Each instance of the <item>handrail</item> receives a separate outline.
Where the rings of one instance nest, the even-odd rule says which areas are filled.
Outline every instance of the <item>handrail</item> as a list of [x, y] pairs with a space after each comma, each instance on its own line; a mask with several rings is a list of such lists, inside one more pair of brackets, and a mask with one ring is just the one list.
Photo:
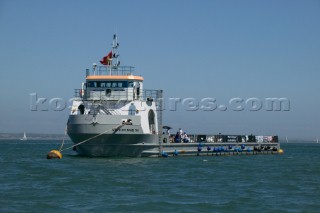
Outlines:
[[132, 66], [111, 66], [107, 65], [109, 66], [98, 66], [90, 70], [91, 69], [87, 69], [86, 72], [86, 77], [91, 76], [111, 75], [118, 75], [122, 76], [133, 75], [134, 71], [134, 67]]
[[133, 100], [150, 101], [154, 100], [155, 101], [162, 97], [160, 97], [160, 91], [162, 90], [150, 90], [146, 89], [140, 90], [140, 93], [138, 94], [133, 91], [127, 91], [124, 93], [114, 94], [110, 95], [106, 95], [106, 91], [105, 90], [95, 91], [90, 91], [79, 89], [75, 89], [75, 93], [74, 94], [75, 98], [80, 98], [83, 100], [102, 100], [100, 101], [109, 100], [115, 100], [120, 101]]
[[[220, 135], [215, 135], [209, 134], [211, 135], [205, 134], [189, 134], [188, 137], [190, 142], [193, 143], [205, 143], [226, 144], [231, 144], [229, 143], [236, 144], [250, 143], [259, 144], [269, 144], [278, 143], [279, 141], [278, 136], [274, 135], [270, 135], [266, 136], [266, 135], [261, 136], [249, 135], [224, 135], [218, 134]], [[228, 140], [228, 136], [232, 137], [235, 136], [239, 137], [238, 140], [232, 140]], [[175, 136], [175, 134], [170, 134], [169, 138], [174, 140]], [[261, 137], [262, 141], [257, 139]], [[181, 138], [181, 143], [183, 143], [182, 139]], [[242, 140], [240, 140], [240, 136]]]

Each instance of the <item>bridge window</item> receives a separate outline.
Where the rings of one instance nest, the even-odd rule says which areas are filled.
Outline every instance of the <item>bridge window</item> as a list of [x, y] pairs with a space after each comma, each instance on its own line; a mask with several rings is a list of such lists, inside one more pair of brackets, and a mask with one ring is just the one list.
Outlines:
[[[88, 82], [87, 83], [88, 87], [92, 87], [109, 88], [127, 88], [128, 86], [128, 82], [126, 81], [90, 81]], [[131, 83], [130, 81], [129, 83]]]

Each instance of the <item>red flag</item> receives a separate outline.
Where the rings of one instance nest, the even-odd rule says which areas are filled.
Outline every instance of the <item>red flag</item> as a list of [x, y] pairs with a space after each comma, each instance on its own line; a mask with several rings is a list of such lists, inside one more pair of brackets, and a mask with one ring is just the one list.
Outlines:
[[110, 65], [111, 63], [112, 55], [112, 51], [110, 51], [107, 56], [103, 57], [102, 61], [101, 59], [100, 62], [101, 64], [106, 65]]

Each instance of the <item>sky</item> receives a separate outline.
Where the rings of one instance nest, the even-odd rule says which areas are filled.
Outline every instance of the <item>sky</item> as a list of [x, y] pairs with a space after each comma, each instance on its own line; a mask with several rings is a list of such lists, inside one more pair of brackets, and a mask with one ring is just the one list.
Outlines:
[[[313, 140], [320, 135], [320, 83], [320, 0], [271, 0], [267, 1], [251, 0], [204, 0], [200, 1], [192, 0], [121, 0], [117, 1], [99, 0], [86, 1], [78, 0], [58, 0], [54, 1], [32, 0], [0, 0], [0, 117], [0, 133], [52, 133], [63, 134], [70, 110], [54, 111], [49, 103], [52, 98], [61, 98], [70, 106], [69, 100], [85, 79], [85, 69], [96, 63], [111, 50], [112, 35], [117, 32], [120, 45], [119, 49], [121, 64], [135, 66], [137, 74], [145, 77], [144, 88], [153, 89], [163, 89], [166, 102], [166, 109], [163, 113], [164, 124], [172, 126], [174, 131], [181, 128], [188, 133], [277, 135], [291, 139], [306, 139]], [[267, 110], [266, 98], [285, 98], [290, 104], [289, 110]], [[48, 108], [48, 111], [33, 111], [30, 106], [34, 97], [48, 99], [42, 107]], [[217, 109], [206, 111], [200, 108], [204, 98], [214, 99]], [[191, 98], [199, 103], [199, 110], [190, 110], [185, 98]], [[241, 101], [242, 111], [237, 111], [228, 102], [236, 98]], [[263, 105], [260, 110], [252, 110], [251, 100], [257, 101]], [[174, 111], [169, 98], [181, 98]], [[221, 105], [226, 106], [227, 110], [222, 110]]]

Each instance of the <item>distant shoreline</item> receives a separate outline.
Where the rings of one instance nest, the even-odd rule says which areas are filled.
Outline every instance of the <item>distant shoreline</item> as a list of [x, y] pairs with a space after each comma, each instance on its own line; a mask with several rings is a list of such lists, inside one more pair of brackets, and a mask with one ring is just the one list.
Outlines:
[[[68, 135], [58, 134], [39, 133], [27, 133], [27, 139], [30, 140], [62, 140], [71, 141], [71, 140]], [[23, 133], [0, 133], [0, 141], [7, 140], [19, 140], [23, 137]], [[303, 139], [299, 140], [300, 139], [289, 140], [291, 141], [287, 142], [283, 139], [279, 141], [282, 144], [301, 143], [316, 143], [316, 141]]]
[[[26, 137], [27, 135], [27, 140], [63, 140], [63, 139], [67, 140], [71, 140], [69, 137], [69, 136], [61, 134], [46, 134], [32, 133], [28, 134], [27, 132]], [[0, 140], [20, 140], [23, 136], [23, 134], [19, 133], [0, 133]]]

